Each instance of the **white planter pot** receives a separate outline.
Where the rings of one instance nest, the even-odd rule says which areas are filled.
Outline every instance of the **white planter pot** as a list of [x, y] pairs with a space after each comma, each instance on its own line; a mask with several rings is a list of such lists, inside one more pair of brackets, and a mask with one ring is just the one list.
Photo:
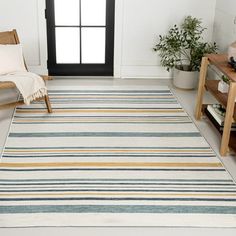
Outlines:
[[222, 93], [228, 93], [229, 89], [229, 85], [223, 81], [221, 80], [218, 84], [218, 91], [220, 91]]
[[173, 75], [173, 83], [175, 87], [183, 89], [195, 89], [197, 86], [198, 82], [199, 72], [195, 71], [183, 71], [176, 68], [174, 68]]
[[230, 58], [233, 57], [235, 61], [236, 59], [236, 42], [235, 42], [231, 44], [228, 49], [228, 59], [230, 62]]

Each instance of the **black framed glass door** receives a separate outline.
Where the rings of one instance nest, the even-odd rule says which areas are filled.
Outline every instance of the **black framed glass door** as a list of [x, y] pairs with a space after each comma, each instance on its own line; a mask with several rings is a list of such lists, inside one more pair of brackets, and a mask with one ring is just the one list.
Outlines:
[[85, 76], [113, 76], [114, 37], [114, 16], [115, 0], [46, 0], [47, 35], [48, 45], [48, 69], [50, 75]]

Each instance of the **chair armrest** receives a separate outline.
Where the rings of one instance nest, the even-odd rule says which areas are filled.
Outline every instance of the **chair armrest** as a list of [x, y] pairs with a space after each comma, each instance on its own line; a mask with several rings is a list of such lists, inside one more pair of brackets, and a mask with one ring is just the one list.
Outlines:
[[7, 89], [16, 87], [14, 83], [9, 81], [10, 82], [6, 81], [7, 82], [3, 81], [5, 82], [0, 82], [0, 89]]
[[53, 80], [53, 77], [52, 76], [44, 75], [40, 75], [44, 81], [51, 80]]
[[[5, 82], [0, 82], [0, 89], [7, 89], [16, 87], [16, 85], [12, 82], [8, 81], [10, 82], [6, 81], [7, 82], [3, 81]], [[51, 80], [53, 80], [53, 77], [51, 76], [44, 75], [40, 75], [44, 81]]]

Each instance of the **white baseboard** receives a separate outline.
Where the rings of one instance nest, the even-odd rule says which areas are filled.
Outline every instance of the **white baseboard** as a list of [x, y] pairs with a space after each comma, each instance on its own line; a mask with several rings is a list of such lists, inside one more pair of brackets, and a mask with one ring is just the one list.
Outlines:
[[[172, 78], [172, 77], [171, 73], [166, 71], [165, 68], [164, 68], [160, 66], [121, 66], [120, 75], [119, 77], [124, 78], [142, 78], [161, 79], [168, 79]], [[116, 77], [118, 77], [117, 75]]]

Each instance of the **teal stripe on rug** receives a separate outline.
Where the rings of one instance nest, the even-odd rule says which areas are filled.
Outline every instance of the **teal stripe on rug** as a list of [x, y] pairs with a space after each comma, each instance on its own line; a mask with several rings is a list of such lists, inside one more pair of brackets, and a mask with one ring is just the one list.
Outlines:
[[153, 132], [149, 133], [145, 132], [59, 132], [49, 133], [43, 132], [41, 133], [11, 133], [10, 132], [9, 137], [16, 137], [20, 138], [21, 137], [54, 137], [201, 137], [200, 133], [196, 132], [190, 132], [186, 133], [182, 132], [176, 133], [178, 132], [169, 133], [171, 132], [159, 133]]
[[179, 214], [236, 214], [236, 206], [232, 207], [228, 206], [207, 206], [209, 205], [203, 206], [171, 206], [149, 205], [132, 205], [134, 206], [126, 205], [69, 205], [47, 206], [43, 205], [35, 206], [20, 206], [14, 205], [16, 206], [0, 206], [0, 214], [19, 213], [39, 213], [37, 212], [46, 213], [95, 213], [93, 212], [102, 213], [147, 213], [145, 214], [152, 213], [159, 213], [164, 214], [169, 213], [181, 215]]

